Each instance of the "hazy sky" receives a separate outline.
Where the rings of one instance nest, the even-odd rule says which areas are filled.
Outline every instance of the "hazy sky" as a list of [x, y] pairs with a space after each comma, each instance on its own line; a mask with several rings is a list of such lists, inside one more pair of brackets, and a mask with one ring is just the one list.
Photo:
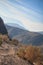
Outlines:
[[31, 31], [43, 31], [43, 0], [0, 0], [0, 17], [2, 17], [5, 23], [16, 23], [22, 26]]

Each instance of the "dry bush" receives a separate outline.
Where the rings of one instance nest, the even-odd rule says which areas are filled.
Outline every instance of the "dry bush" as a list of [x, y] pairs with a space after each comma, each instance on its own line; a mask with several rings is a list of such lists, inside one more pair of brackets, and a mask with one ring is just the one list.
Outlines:
[[26, 55], [25, 53], [25, 57], [26, 59], [31, 61], [32, 62], [38, 60], [40, 60], [40, 49], [36, 47], [32, 46], [28, 46], [25, 51]]
[[20, 47], [17, 53], [18, 56], [22, 58], [24, 58], [25, 53], [24, 49], [26, 48]]
[[20, 57], [25, 59], [31, 62], [34, 62], [40, 60], [40, 49], [34, 46], [28, 46], [26, 47], [22, 48], [24, 47], [20, 48], [19, 49], [17, 53], [19, 57], [20, 55]]
[[3, 39], [1, 40], [7, 42], [9, 39], [7, 35], [4, 35], [0, 34], [0, 39]]
[[2, 41], [8, 41], [9, 40], [7, 35], [3, 35], [2, 39], [4, 40]]
[[19, 41], [15, 39], [13, 39], [12, 41], [12, 45], [13, 44], [17, 46], [19, 43]]
[[37, 61], [34, 65], [43, 65], [43, 63], [41, 61]]

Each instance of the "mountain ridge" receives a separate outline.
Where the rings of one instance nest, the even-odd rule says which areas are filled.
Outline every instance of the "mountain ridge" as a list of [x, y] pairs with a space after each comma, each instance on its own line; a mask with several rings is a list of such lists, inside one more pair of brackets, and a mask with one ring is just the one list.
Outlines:
[[[7, 25], [6, 28], [7, 28], [9, 37], [12, 39], [16, 39], [20, 41], [21, 43], [26, 44], [31, 44], [32, 43], [34, 45], [42, 45], [43, 43], [43, 35], [39, 33], [35, 32], [32, 32], [25, 30], [15, 27], [12, 27]], [[36, 41], [37, 39], [37, 43]], [[8, 30], [8, 29], [9, 29], [10, 30]], [[40, 39], [40, 40], [39, 41], [39, 39]]]
[[7, 23], [5, 24], [12, 27], [16, 27], [22, 29], [26, 29], [24, 27], [16, 23]]

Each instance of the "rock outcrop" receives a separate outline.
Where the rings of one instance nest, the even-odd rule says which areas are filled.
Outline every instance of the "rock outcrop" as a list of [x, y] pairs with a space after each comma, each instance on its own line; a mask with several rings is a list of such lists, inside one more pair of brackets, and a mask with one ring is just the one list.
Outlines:
[[4, 24], [4, 22], [2, 18], [0, 16], [0, 33], [3, 34], [7, 34], [7, 30]]

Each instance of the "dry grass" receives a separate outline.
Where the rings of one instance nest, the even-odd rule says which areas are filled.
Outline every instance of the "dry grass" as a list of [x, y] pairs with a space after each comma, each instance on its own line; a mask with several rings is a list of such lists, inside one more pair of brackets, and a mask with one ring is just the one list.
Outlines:
[[12, 41], [12, 45], [13, 44], [17, 46], [19, 43], [19, 41], [15, 39], [13, 39]]
[[7, 35], [2, 35], [1, 33], [0, 37], [2, 40], [3, 41], [8, 41], [9, 39]]
[[18, 52], [17, 53], [18, 56], [29, 61], [33, 63], [34, 62], [40, 61], [41, 59], [41, 52], [40, 48], [33, 46], [26, 46], [28, 47], [23, 47], [19, 48]]

